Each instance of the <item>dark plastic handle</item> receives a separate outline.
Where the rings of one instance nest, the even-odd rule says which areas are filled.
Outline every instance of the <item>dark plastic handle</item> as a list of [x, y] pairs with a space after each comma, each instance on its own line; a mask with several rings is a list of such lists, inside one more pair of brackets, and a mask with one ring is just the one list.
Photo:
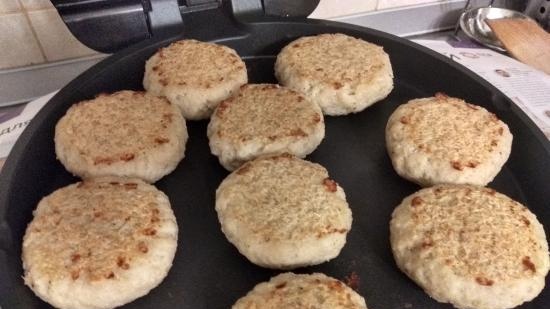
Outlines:
[[156, 1], [143, 2], [151, 5], [147, 9], [147, 14], [149, 22], [150, 30], [153, 36], [165, 35], [181, 31], [182, 19], [177, 1], [171, 0], [154, 0]]
[[227, 19], [238, 20], [243, 23], [251, 19], [258, 20], [267, 16], [290, 17], [304, 17], [310, 14], [318, 4], [320, 0], [233, 0], [229, 1], [213, 0], [72, 0], [51, 0], [66, 24], [75, 37], [87, 46], [95, 50], [106, 53], [112, 53], [133, 44], [152, 37], [161, 38], [188, 32], [210, 36], [207, 32], [222, 32], [227, 34]]
[[221, 6], [221, 0], [188, 0], [181, 5], [175, 0], [97, 0], [93, 1], [85, 0], [51, 0], [68, 27], [75, 37], [79, 39], [82, 43], [95, 50], [107, 53], [112, 53], [133, 44], [152, 37], [164, 37], [180, 33], [183, 28], [182, 14], [188, 14], [203, 10], [216, 9]]
[[270, 16], [287, 17], [305, 17], [309, 16], [318, 5], [321, 0], [303, 0], [299, 1], [295, 0], [263, 0], [264, 10], [266, 15]]
[[111, 53], [118, 50], [152, 36], [146, 15], [146, 10], [140, 0], [100, 0], [96, 1], [74, 0], [51, 0], [71, 32], [77, 38], [84, 44], [89, 47], [100, 52]]

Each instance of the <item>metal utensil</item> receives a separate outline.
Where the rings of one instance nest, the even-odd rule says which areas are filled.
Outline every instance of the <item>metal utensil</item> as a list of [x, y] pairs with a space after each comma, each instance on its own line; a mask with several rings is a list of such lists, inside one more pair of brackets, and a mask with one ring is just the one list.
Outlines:
[[485, 21], [491, 19], [511, 18], [532, 19], [528, 16], [516, 11], [502, 8], [488, 7], [482, 7], [480, 8], [475, 8], [467, 10], [460, 15], [459, 20], [460, 28], [468, 37], [487, 47], [500, 51], [506, 51], [502, 44]]

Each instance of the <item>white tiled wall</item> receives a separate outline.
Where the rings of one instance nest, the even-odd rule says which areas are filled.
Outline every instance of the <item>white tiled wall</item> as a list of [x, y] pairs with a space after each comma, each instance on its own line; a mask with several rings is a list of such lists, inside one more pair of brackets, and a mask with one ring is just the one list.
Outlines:
[[341, 16], [354, 14], [364, 12], [372, 11], [376, 9], [377, 3], [380, 0], [344, 0], [346, 1], [338, 0], [321, 0], [319, 4], [309, 17], [313, 18], [317, 18], [321, 19]]
[[378, 10], [390, 9], [398, 7], [418, 5], [429, 3], [448, 1], [452, 0], [320, 0], [320, 2], [316, 9], [312, 13], [309, 17], [316, 18], [332, 18]]
[[377, 10], [381, 10], [386, 9], [400, 7], [406, 6], [419, 5], [428, 3], [441, 2], [446, 1], [444, 0], [378, 0]]
[[59, 16], [57, 12], [54, 8], [35, 11], [29, 11], [28, 15], [32, 28], [34, 29], [40, 45], [47, 61], [54, 61], [84, 56], [89, 55], [94, 52], [80, 43], [70, 32]]
[[[0, 0], [0, 69], [5, 69], [86, 56], [96, 52], [79, 43], [71, 34], [49, 0]], [[330, 18], [398, 7], [453, 0], [321, 0], [319, 5], [310, 16], [314, 18]]]
[[49, 0], [0, 0], [0, 69], [6, 69], [60, 60], [80, 57], [97, 53], [78, 42], [71, 34]]
[[41, 63], [45, 61], [45, 57], [41, 51], [37, 41], [29, 24], [28, 19], [24, 13], [10, 13], [0, 16], [0, 44], [2, 51], [0, 55], [0, 68], [7, 68], [27, 65]]
[[19, 0], [23, 7], [27, 10], [36, 10], [53, 8], [53, 7], [52, 3], [48, 0]]
[[0, 14], [8, 13], [12, 13], [17, 12], [20, 10], [20, 6], [18, 0], [3, 0], [1, 1], [0, 2]]

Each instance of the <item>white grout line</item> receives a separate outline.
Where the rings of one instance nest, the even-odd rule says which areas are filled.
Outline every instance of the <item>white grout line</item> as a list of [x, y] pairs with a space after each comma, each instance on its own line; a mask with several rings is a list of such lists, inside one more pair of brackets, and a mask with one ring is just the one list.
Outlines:
[[28, 14], [28, 10], [24, 7], [22, 2], [20, 1], [22, 0], [17, 0], [21, 8], [21, 11], [24, 15], [30, 28], [34, 38], [37, 43], [39, 49], [42, 56], [44, 62], [47, 61], [46, 55], [43, 47], [34, 28], [34, 27]]

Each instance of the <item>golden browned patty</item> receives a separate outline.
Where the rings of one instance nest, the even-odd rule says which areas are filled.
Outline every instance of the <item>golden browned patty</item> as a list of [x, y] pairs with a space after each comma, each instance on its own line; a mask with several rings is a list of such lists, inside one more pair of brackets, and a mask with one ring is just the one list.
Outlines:
[[154, 182], [173, 171], [184, 156], [186, 142], [188, 138], [186, 124], [177, 107], [170, 103], [165, 99], [142, 92], [128, 91], [121, 91], [111, 94], [103, 94], [91, 100], [80, 102], [71, 106], [65, 115], [57, 123], [55, 133], [55, 145], [57, 157], [70, 172], [83, 178], [109, 176], [137, 177], [149, 182]]
[[316, 273], [308, 275], [304, 274], [284, 273], [270, 279], [270, 281], [258, 284], [245, 296], [240, 299], [233, 305], [232, 309], [301, 309], [305, 308], [326, 309], [367, 309], [364, 298], [340, 281], [320, 273]]
[[153, 186], [136, 179], [109, 177], [80, 182], [57, 190], [41, 200], [34, 212], [34, 218], [27, 228], [23, 242], [22, 255], [25, 283], [43, 300], [58, 308], [112, 308], [129, 302], [146, 294], [163, 280], [171, 267], [177, 245], [178, 228], [168, 198]]
[[263, 267], [286, 269], [318, 264], [334, 258], [339, 254], [346, 241], [346, 236], [351, 228], [352, 215], [345, 198], [344, 190], [334, 181], [330, 179], [327, 170], [319, 165], [288, 155], [270, 157], [263, 157], [247, 163], [227, 177], [220, 185], [216, 194], [216, 208], [222, 229], [228, 240], [236, 246], [238, 250], [252, 262]]
[[337, 33], [338, 34], [324, 34], [300, 38], [285, 46], [277, 57], [275, 65], [275, 75], [281, 84], [302, 93], [313, 102], [319, 104], [325, 115], [342, 115], [359, 112], [371, 105], [385, 98], [393, 88], [393, 73], [389, 57], [381, 47], [363, 40]]
[[421, 190], [404, 199], [402, 203], [394, 210], [390, 224], [390, 237], [393, 253], [398, 266], [433, 298], [441, 302], [448, 302], [459, 308], [497, 309], [512, 308], [532, 299], [540, 293], [544, 286], [550, 263], [547, 240], [542, 226], [534, 215], [526, 207], [504, 195], [488, 188], [465, 185], [439, 185]]
[[246, 68], [245, 64], [234, 50], [223, 45], [192, 40], [182, 40], [173, 43], [154, 54], [146, 63], [143, 85], [146, 90], [156, 95], [164, 96], [173, 103], [180, 107], [183, 115], [186, 119], [195, 120], [208, 118], [219, 102], [229, 97], [248, 81]]
[[497, 175], [508, 158], [511, 151], [512, 137], [507, 125], [501, 121], [494, 115], [482, 107], [467, 103], [460, 99], [451, 97], [438, 93], [435, 97], [416, 99], [410, 101], [398, 107], [389, 118], [386, 129], [386, 145], [394, 167], [398, 174], [405, 178], [424, 186], [443, 183], [486, 185]]
[[249, 84], [242, 87], [237, 95], [221, 103], [212, 116], [208, 128], [209, 143], [212, 153], [218, 156], [221, 164], [228, 170], [234, 170], [245, 162], [263, 155], [275, 155], [285, 153], [289, 153], [302, 158], [316, 149], [324, 137], [325, 131], [324, 119], [320, 108], [300, 94], [287, 88], [272, 84]]

